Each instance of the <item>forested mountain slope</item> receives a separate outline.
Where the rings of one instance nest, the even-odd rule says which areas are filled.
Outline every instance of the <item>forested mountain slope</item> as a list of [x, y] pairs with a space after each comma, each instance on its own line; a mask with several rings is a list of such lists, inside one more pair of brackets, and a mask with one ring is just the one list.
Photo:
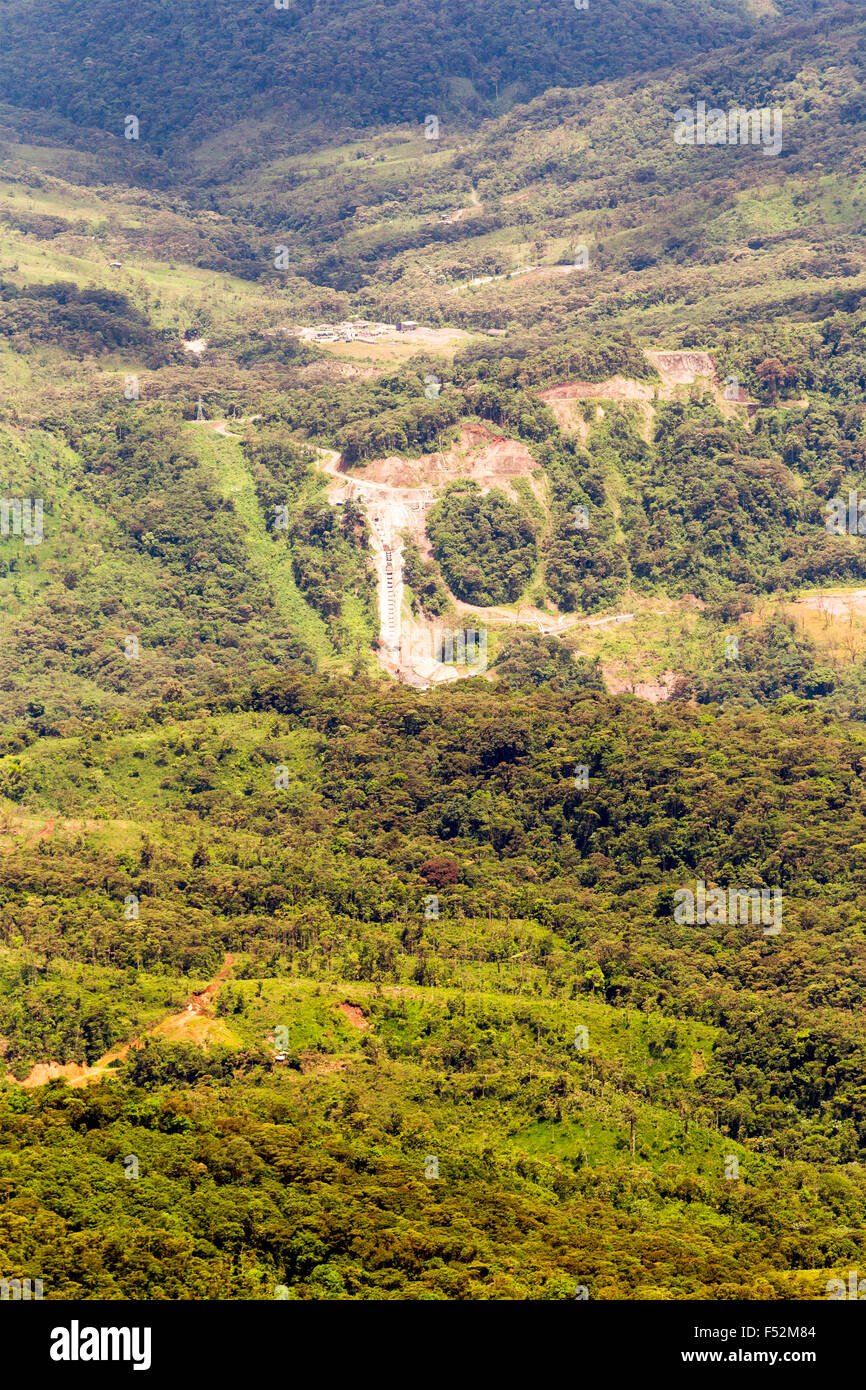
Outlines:
[[[292, 677], [274, 679], [207, 710], [157, 708], [123, 729], [97, 724], [71, 741], [43, 740], [0, 760], [7, 800], [0, 934], [0, 1021], [10, 1073], [0, 1104], [4, 1209], [0, 1246], [8, 1274], [44, 1274], [49, 1296], [271, 1298], [287, 1287], [292, 1297], [572, 1297], [578, 1283], [594, 1298], [809, 1298], [862, 1257], [866, 1138], [861, 1028], [866, 951], [857, 877], [864, 849], [864, 738], [794, 701], [772, 713], [713, 715], [547, 689], [523, 695], [468, 688], [428, 694]], [[785, 899], [778, 935], [754, 923], [680, 924], [673, 915], [674, 891], [696, 882], [780, 886]], [[76, 1086], [76, 1072], [163, 1019], [175, 1024], [117, 1059], [92, 1086]], [[179, 1030], [190, 994], [214, 976], [226, 953], [231, 972], [215, 1000]], [[59, 1129], [65, 1140], [46, 1170], [44, 1145]], [[50, 1060], [73, 1078], [40, 1086]], [[589, 766], [587, 788], [575, 788], [574, 763]]]
[[[40, 0], [0, 0], [0, 893], [0, 1277], [43, 1278], [46, 1298], [375, 1298], [810, 1299], [866, 1258], [866, 939], [860, 894], [866, 847], [866, 552], [858, 499], [866, 496], [866, 49], [859, 6], [801, 1], [522, 6], [449, 0], [431, 8], [350, 3], [49, 7]], [[471, 629], [486, 635], [484, 669], [423, 692], [389, 678], [380, 639], [385, 500], [406, 531], [399, 622], [442, 641]], [[676, 144], [673, 111], [700, 101], [781, 109], [781, 149]], [[682, 894], [714, 909], [684, 918]]]
[[[126, 114], [137, 114], [145, 138], [158, 154], [166, 145], [204, 142], [233, 120], [278, 118], [296, 128], [319, 120], [330, 126], [423, 120], [427, 109], [455, 117], [484, 115], [553, 86], [571, 86], [664, 66], [743, 36], [758, 27], [761, 8], [742, 0], [692, 0], [686, 5], [660, 0], [649, 8], [639, 0], [595, 0], [582, 11], [570, 0], [528, 6], [512, 0], [441, 0], [426, 6], [365, 0], [347, 6], [339, 0], [237, 0], [228, 7], [217, 0], [147, 0], [131, 9], [98, 0], [74, 11], [39, 0], [4, 0], [0, 10], [0, 98], [18, 107], [51, 113], [85, 129], [121, 135]], [[815, 0], [787, 0], [770, 10], [779, 16], [812, 12]]]

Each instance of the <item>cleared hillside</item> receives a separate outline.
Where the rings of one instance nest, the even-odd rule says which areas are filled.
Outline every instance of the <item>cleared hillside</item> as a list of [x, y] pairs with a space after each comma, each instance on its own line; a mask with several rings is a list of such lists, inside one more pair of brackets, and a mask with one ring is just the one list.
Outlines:
[[[236, 4], [51, 9], [39, 0], [0, 0], [0, 502], [0, 1274], [45, 1280], [45, 1298], [189, 1300], [813, 1300], [866, 1259], [866, 922], [861, 905], [866, 836], [866, 444], [866, 48], [859, 9], [794, 0], [763, 3], [486, 5]], [[700, 102], [781, 110], [781, 149], [677, 144], [673, 112]], [[482, 670], [452, 659], [466, 629], [486, 634]], [[424, 671], [394, 655], [397, 635], [429, 642]], [[124, 140], [124, 117], [138, 112], [140, 140]]]

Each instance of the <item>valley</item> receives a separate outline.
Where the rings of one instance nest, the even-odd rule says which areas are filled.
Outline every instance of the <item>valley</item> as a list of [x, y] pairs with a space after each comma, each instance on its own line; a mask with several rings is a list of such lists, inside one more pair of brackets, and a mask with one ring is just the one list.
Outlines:
[[[604, 1338], [600, 1305], [692, 1306], [802, 1305], [767, 1322], [800, 1326], [866, 1258], [866, 917], [866, 543], [847, 500], [866, 495], [866, 49], [860, 8], [843, 0], [618, 0], [375, 5], [366, 0], [58, 6], [13, 0], [0, 8], [0, 1290], [38, 1279], [48, 1303], [219, 1304], [231, 1332], [239, 1303], [459, 1301], [586, 1304], [585, 1328]], [[706, 893], [784, 904], [772, 935], [753, 917], [684, 921], [676, 905]], [[724, 116], [725, 143], [679, 142], [675, 114], [701, 103]], [[773, 149], [727, 140], [738, 109], [773, 114]]]

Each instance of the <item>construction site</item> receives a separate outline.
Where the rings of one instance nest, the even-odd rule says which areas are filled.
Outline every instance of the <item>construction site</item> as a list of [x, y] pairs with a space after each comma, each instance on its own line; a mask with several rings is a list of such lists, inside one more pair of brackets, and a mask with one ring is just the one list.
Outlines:
[[296, 325], [285, 330], [290, 335], [303, 342], [351, 356], [376, 356], [374, 349], [379, 349], [386, 356], [408, 357], [419, 351], [431, 352], [450, 357], [457, 348], [471, 341], [473, 335], [456, 328], [440, 328], [425, 326], [410, 318], [400, 319], [394, 323], [376, 322], [357, 318], [339, 322], [302, 326]]
[[395, 678], [420, 689], [484, 672], [486, 668], [486, 624], [512, 625], [521, 620], [544, 631], [564, 631], [572, 622], [526, 607], [520, 612], [469, 605], [449, 594], [454, 613], [467, 624], [456, 629], [417, 616], [405, 600], [403, 555], [406, 540], [410, 538], [425, 561], [434, 558], [427, 532], [427, 515], [447, 484], [461, 478], [475, 481], [482, 495], [495, 486], [514, 497], [513, 482], [525, 478], [539, 502], [544, 505], [544, 481], [531, 454], [522, 443], [497, 434], [483, 424], [465, 424], [449, 449], [412, 459], [396, 456], [375, 460], [362, 469], [344, 467], [337, 451], [319, 451], [319, 467], [332, 478], [328, 496], [334, 506], [352, 499], [363, 506], [368, 520], [376, 569], [380, 626], [379, 662]]
[[[482, 496], [495, 486], [516, 501], [515, 483], [520, 479], [546, 512], [546, 479], [526, 446], [479, 423], [464, 423], [447, 449], [415, 458], [393, 456], [372, 460], [363, 467], [347, 468], [336, 450], [319, 450], [319, 467], [330, 477], [329, 499], [334, 506], [352, 499], [362, 505], [368, 519], [377, 574], [380, 664], [392, 677], [420, 689], [485, 672], [487, 627], [526, 626], [544, 635], [562, 636], [574, 627], [604, 627], [632, 621], [632, 613], [589, 619], [524, 603], [510, 607], [484, 607], [463, 602], [445, 587], [450, 600], [451, 617], [467, 623], [466, 628], [455, 628], [418, 616], [404, 595], [404, 547], [408, 538], [427, 562], [434, 558], [427, 530], [427, 515], [448, 484], [459, 479], [475, 481]], [[719, 380], [714, 359], [706, 352], [647, 351], [646, 356], [659, 375], [654, 382], [616, 377], [600, 382], [571, 381], [540, 392], [538, 397], [550, 406], [563, 429], [585, 439], [589, 426], [580, 409], [584, 401], [597, 401], [598, 416], [605, 412], [602, 403], [633, 402], [641, 412], [648, 438], [653, 428], [657, 401], [679, 398], [696, 389], [709, 391], [726, 412], [749, 411], [753, 403], [741, 388]], [[667, 687], [649, 685], [633, 692], [647, 699], [663, 698]], [[616, 688], [617, 677], [610, 671], [611, 688]]]

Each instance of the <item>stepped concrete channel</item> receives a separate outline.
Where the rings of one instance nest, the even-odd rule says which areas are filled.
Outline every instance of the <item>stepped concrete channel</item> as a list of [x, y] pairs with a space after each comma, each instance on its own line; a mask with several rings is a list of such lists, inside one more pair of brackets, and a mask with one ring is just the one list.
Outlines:
[[404, 585], [403, 570], [404, 534], [418, 538], [426, 535], [426, 515], [436, 498], [431, 488], [400, 488], [351, 476], [340, 471], [340, 455], [336, 451], [320, 449], [318, 453], [319, 468], [333, 479], [327, 495], [335, 506], [351, 499], [362, 504], [370, 527], [371, 545], [376, 566], [379, 616], [379, 661], [394, 678], [421, 689], [461, 678], [459, 669], [436, 659], [434, 653], [438, 645], [433, 627], [417, 621], [403, 610]]
[[[483, 673], [484, 664], [462, 665], [437, 659], [436, 653], [460, 657], [459, 639], [449, 644], [449, 629], [416, 619], [404, 605], [403, 553], [405, 536], [410, 536], [422, 554], [430, 554], [426, 529], [427, 514], [436, 499], [436, 489], [427, 485], [403, 487], [363, 478], [341, 471], [341, 456], [336, 450], [318, 449], [317, 466], [332, 479], [327, 495], [334, 506], [352, 499], [361, 504], [369, 523], [372, 549], [377, 571], [377, 589], [380, 624], [378, 661], [392, 677], [419, 689]], [[574, 627], [591, 628], [632, 622], [635, 615], [629, 612], [596, 619], [579, 618], [576, 614], [555, 616], [525, 604], [517, 612], [497, 607], [484, 608], [452, 598], [457, 612], [467, 620], [467, 631], [485, 631], [490, 626], [525, 626], [544, 635], [561, 637]], [[466, 636], [466, 651], [478, 655]], [[447, 649], [442, 652], [443, 638]]]

